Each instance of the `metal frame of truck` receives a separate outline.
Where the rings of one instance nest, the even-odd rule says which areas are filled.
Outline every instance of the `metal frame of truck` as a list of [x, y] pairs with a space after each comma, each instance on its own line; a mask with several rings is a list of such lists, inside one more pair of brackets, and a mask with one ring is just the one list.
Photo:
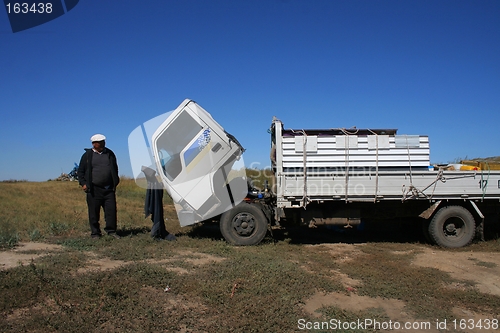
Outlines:
[[[261, 189], [250, 187], [244, 201], [231, 201], [231, 205], [222, 214], [214, 217], [219, 221], [222, 234], [227, 241], [236, 245], [255, 245], [262, 241], [271, 226], [293, 223], [314, 227], [325, 225], [352, 226], [359, 224], [364, 220], [391, 217], [420, 218], [424, 226], [424, 232], [429, 240], [443, 247], [460, 247], [468, 245], [477, 234], [481, 238], [485, 218], [498, 215], [500, 202], [500, 171], [488, 170], [452, 171], [443, 166], [435, 169], [429, 164], [429, 141], [425, 136], [396, 136], [396, 130], [345, 129], [299, 130], [285, 129], [281, 121], [274, 118], [271, 127], [271, 158], [274, 177], [272, 184]], [[211, 117], [208, 113], [192, 101], [185, 100], [169, 119], [173, 119], [186, 108], [196, 108], [198, 115], [208, 123], [211, 131], [218, 131], [221, 142], [229, 147], [236, 146], [233, 156], [239, 156], [243, 149], [236, 139], [225, 132]], [[213, 177], [209, 186], [227, 189], [229, 195], [232, 199], [228, 177]], [[172, 179], [162, 178], [168, 192], [177, 193]], [[198, 181], [198, 187], [189, 190], [207, 192], [208, 188]], [[168, 133], [168, 119], [156, 133]], [[156, 162], [160, 169], [161, 162], [155, 153]], [[200, 221], [192, 218], [190, 224]], [[182, 203], [184, 199], [180, 198], [175, 202]], [[216, 202], [216, 196], [208, 202]], [[206, 173], [215, 173], [213, 168]]]

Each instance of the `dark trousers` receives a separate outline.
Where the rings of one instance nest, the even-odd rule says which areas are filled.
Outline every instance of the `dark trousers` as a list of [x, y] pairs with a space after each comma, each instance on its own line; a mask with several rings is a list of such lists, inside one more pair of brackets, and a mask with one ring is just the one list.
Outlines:
[[151, 218], [153, 225], [151, 231], [151, 236], [155, 238], [165, 238], [169, 234], [166, 229], [164, 221], [163, 198], [163, 188], [157, 188], [153, 187], [153, 189], [148, 189], [146, 193], [145, 207], [146, 217], [151, 213]]
[[87, 193], [87, 200], [89, 220], [91, 231], [91, 235], [101, 235], [100, 225], [99, 223], [101, 206], [104, 210], [104, 216], [106, 225], [104, 230], [108, 233], [115, 233], [117, 228], [117, 213], [115, 192], [111, 189], [106, 189], [101, 187], [93, 186], [93, 193]]

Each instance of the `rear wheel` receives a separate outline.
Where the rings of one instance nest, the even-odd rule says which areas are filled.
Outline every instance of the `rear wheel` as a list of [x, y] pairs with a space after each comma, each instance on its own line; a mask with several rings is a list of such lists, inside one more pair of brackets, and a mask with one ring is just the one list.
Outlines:
[[465, 246], [471, 243], [475, 234], [475, 220], [471, 213], [465, 208], [461, 206], [444, 206], [433, 217], [429, 225], [429, 234], [431, 238], [437, 245], [448, 248], [456, 248]]
[[243, 202], [222, 215], [220, 221], [220, 229], [222, 234], [226, 241], [234, 245], [255, 245], [261, 242], [267, 232], [267, 220], [263, 211], [256, 205]]

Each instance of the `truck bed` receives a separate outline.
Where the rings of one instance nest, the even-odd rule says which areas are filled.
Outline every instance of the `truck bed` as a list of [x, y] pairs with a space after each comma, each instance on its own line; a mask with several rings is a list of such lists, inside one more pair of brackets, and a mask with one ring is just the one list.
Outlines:
[[279, 207], [304, 206], [303, 197], [307, 197], [307, 201], [324, 200], [367, 201], [433, 199], [437, 200], [446, 199], [500, 199], [500, 172], [462, 171], [381, 171], [377, 172], [373, 170], [352, 171], [345, 172], [304, 174], [303, 172], [281, 172], [277, 176], [279, 192], [278, 197]]

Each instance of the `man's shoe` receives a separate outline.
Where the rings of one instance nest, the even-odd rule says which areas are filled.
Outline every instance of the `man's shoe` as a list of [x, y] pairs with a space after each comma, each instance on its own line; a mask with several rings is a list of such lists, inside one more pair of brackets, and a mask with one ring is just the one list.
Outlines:
[[116, 239], [120, 239], [121, 238], [118, 234], [114, 233], [109, 233], [108, 235]]
[[176, 239], [176, 237], [172, 234], [168, 234], [165, 238], [165, 240], [170, 241], [175, 241]]
[[168, 235], [162, 238], [163, 237], [156, 236], [152, 238], [156, 241], [175, 241], [176, 239], [176, 237], [172, 234], [168, 234]]
[[94, 234], [96, 235], [91, 235], [91, 238], [94, 239], [100, 239], [101, 237], [101, 235], [100, 235]]

